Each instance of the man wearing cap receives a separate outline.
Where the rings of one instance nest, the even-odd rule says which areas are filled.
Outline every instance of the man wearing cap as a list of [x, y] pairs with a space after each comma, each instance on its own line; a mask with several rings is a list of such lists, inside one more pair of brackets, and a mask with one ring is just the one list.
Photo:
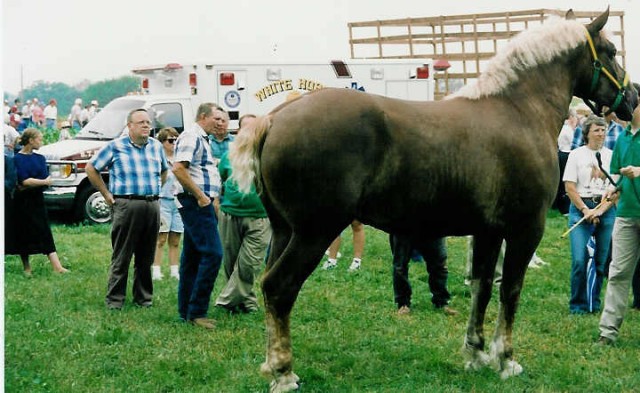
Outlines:
[[98, 111], [98, 101], [96, 100], [92, 100], [91, 103], [90, 107], [88, 109], [88, 121], [91, 121], [96, 115]]
[[82, 99], [78, 98], [74, 101], [74, 104], [71, 109], [68, 119], [74, 129], [79, 130], [81, 129], [81, 121], [82, 103]]
[[[166, 180], [168, 165], [161, 142], [149, 137], [152, 123], [146, 109], [134, 109], [127, 117], [128, 133], [111, 141], [96, 154], [86, 166], [86, 173], [93, 186], [97, 188], [105, 199], [106, 203], [113, 208], [113, 220], [111, 234], [113, 252], [109, 272], [108, 288], [105, 301], [108, 309], [120, 310], [123, 306], [126, 295], [127, 277], [132, 256], [135, 256], [134, 263], [133, 296], [134, 303], [140, 307], [151, 307], [153, 290], [151, 268], [154, 259], [160, 222], [159, 197], [161, 185]], [[108, 189], [99, 171], [109, 168], [109, 187]]]

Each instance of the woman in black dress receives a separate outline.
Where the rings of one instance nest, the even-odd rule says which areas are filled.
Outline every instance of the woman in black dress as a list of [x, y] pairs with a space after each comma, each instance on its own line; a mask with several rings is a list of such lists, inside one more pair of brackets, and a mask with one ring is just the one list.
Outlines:
[[18, 187], [14, 195], [14, 203], [15, 215], [14, 226], [16, 241], [16, 248], [15, 253], [20, 255], [24, 266], [24, 273], [31, 276], [31, 267], [29, 261], [29, 254], [43, 254], [47, 256], [55, 272], [62, 273], [69, 272], [61, 264], [57, 254], [44, 201], [43, 189], [51, 184], [51, 179], [49, 175], [44, 156], [34, 152], [43, 145], [43, 137], [39, 130], [29, 128], [24, 131], [20, 139], [23, 148], [15, 155], [14, 160], [17, 175]]

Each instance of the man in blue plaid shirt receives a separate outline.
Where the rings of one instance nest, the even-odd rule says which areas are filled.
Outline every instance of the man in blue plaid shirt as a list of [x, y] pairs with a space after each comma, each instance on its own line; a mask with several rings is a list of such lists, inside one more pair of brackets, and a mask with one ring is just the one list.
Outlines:
[[[108, 309], [120, 310], [123, 306], [126, 295], [128, 272], [131, 259], [135, 254], [133, 289], [134, 304], [141, 307], [150, 307], [152, 303], [153, 288], [151, 272], [151, 268], [154, 258], [160, 220], [158, 199], [161, 187], [166, 178], [168, 165], [161, 143], [150, 137], [151, 123], [149, 115], [145, 109], [135, 109], [128, 114], [127, 121], [128, 133], [111, 141], [96, 154], [86, 166], [86, 172], [89, 179], [113, 209], [113, 220], [111, 234], [113, 252], [109, 272], [108, 288], [105, 301]], [[104, 183], [100, 171], [109, 168], [109, 187]]]

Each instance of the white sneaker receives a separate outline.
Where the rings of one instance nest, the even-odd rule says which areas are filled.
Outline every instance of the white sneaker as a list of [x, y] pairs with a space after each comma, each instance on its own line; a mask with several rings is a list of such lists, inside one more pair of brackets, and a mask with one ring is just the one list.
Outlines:
[[541, 266], [548, 265], [549, 263], [541, 259], [541, 258], [534, 254], [534, 256], [536, 259], [536, 263]]
[[152, 267], [152, 280], [156, 281], [164, 279], [163, 278], [163, 276], [159, 267], [158, 268], [154, 267]]
[[335, 260], [329, 260], [325, 261], [322, 267], [323, 270], [328, 270], [337, 267], [337, 261]]
[[354, 259], [352, 263], [348, 269], [348, 271], [352, 272], [360, 269], [361, 263], [361, 261], [356, 259]]
[[538, 269], [542, 267], [542, 265], [537, 263], [537, 260], [534, 258], [532, 258], [529, 263], [528, 266], [528, 268], [531, 268]]
[[549, 264], [540, 258], [534, 253], [528, 265], [529, 268], [540, 268], [543, 266]]

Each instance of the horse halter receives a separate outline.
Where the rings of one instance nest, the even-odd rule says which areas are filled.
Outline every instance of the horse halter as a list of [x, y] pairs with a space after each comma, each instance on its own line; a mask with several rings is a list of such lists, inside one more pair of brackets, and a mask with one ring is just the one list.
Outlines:
[[[625, 93], [625, 89], [629, 84], [629, 75], [625, 70], [622, 84], [612, 76], [611, 72], [606, 68], [598, 58], [594, 43], [589, 31], [585, 27], [586, 36], [593, 58], [593, 65], [594, 71], [589, 94], [592, 94], [595, 90], [600, 77], [601, 70], [607, 78], [618, 88], [618, 93], [614, 102], [605, 115], [607, 115], [615, 111], [622, 101]], [[592, 107], [593, 113], [598, 112]], [[590, 106], [588, 100], [584, 102]]]

